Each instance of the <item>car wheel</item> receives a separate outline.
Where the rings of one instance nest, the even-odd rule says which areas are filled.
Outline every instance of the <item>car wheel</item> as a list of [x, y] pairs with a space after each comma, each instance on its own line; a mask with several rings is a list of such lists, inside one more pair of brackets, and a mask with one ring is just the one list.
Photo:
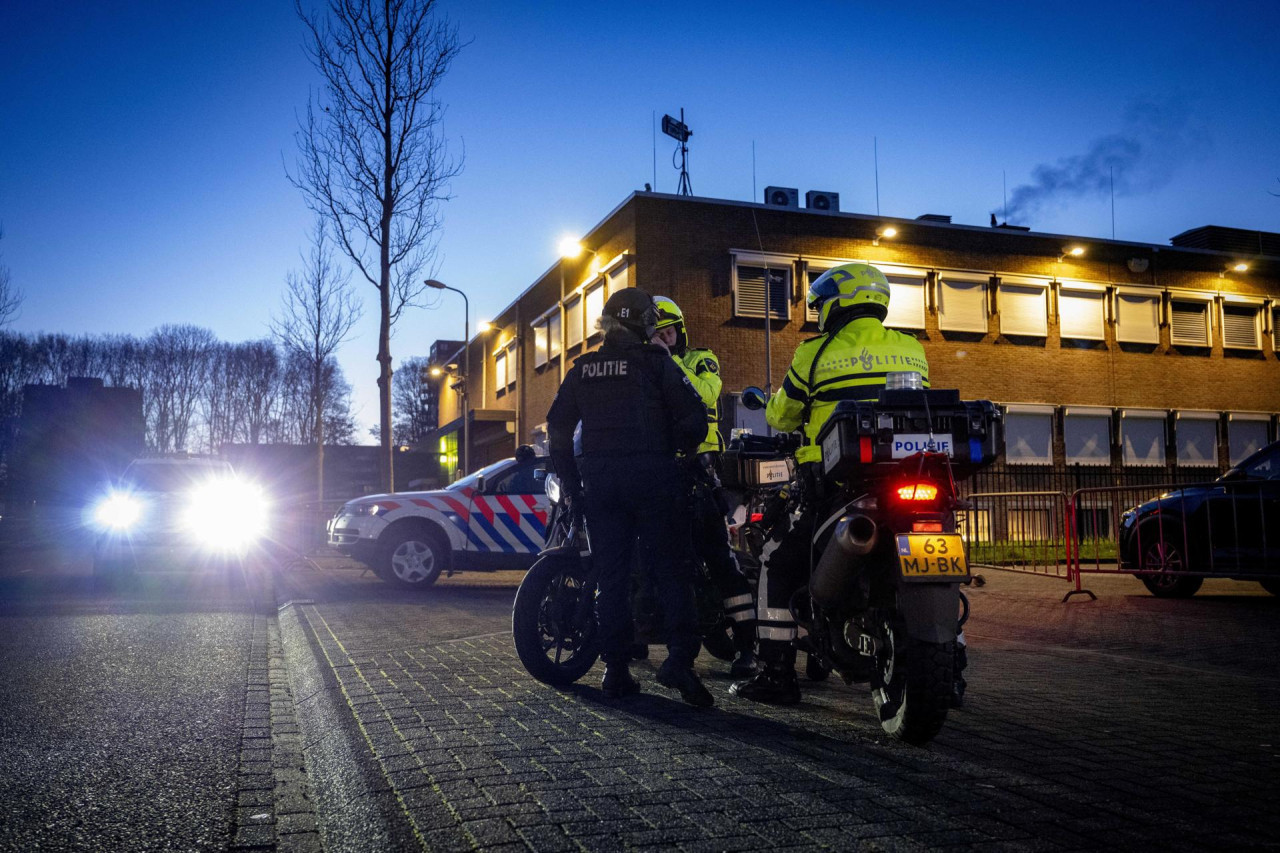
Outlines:
[[379, 576], [393, 583], [412, 588], [425, 588], [433, 585], [445, 567], [448, 552], [439, 535], [424, 528], [419, 527], [406, 529], [393, 533], [384, 547]]
[[1140, 565], [1151, 572], [1141, 576], [1142, 583], [1154, 596], [1164, 598], [1187, 598], [1193, 596], [1202, 586], [1203, 578], [1178, 574], [1173, 574], [1187, 570], [1183, 552], [1182, 543], [1173, 541], [1169, 536], [1162, 536], [1145, 547]]
[[1259, 581], [1264, 590], [1275, 596], [1280, 596], [1280, 579], [1270, 579]]

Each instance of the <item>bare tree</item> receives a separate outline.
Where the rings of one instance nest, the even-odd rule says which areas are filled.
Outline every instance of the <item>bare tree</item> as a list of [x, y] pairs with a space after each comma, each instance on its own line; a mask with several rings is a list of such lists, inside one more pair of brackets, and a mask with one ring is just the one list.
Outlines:
[[144, 406], [153, 447], [162, 452], [185, 449], [208, 377], [208, 365], [217, 340], [210, 330], [190, 325], [165, 325], [153, 331], [146, 341], [146, 373], [143, 386]]
[[432, 429], [436, 428], [435, 413], [431, 408], [431, 386], [423, 372], [429, 368], [429, 360], [425, 357], [413, 357], [402, 361], [393, 377], [394, 436], [397, 444], [419, 444]]
[[455, 26], [435, 14], [435, 0], [329, 0], [327, 14], [306, 14], [298, 0], [297, 10], [308, 31], [307, 50], [325, 82], [324, 94], [309, 105], [297, 137], [301, 159], [291, 180], [303, 193], [309, 206], [333, 225], [338, 243], [379, 294], [378, 386], [384, 486], [390, 491], [393, 483], [391, 329], [406, 306], [415, 305], [423, 290], [421, 270], [432, 261], [439, 224], [438, 203], [448, 199], [448, 182], [461, 171], [461, 163], [449, 159], [440, 129], [444, 109], [435, 92], [461, 47]]
[[[0, 329], [16, 319], [23, 297], [13, 284], [8, 266], [0, 260]], [[0, 238], [3, 238], [3, 229], [0, 229]]]
[[320, 217], [315, 224], [310, 252], [302, 257], [304, 267], [300, 273], [292, 272], [288, 274], [281, 314], [272, 321], [273, 332], [290, 355], [302, 359], [306, 367], [309, 408], [314, 424], [312, 431], [316, 445], [317, 501], [324, 501], [323, 465], [324, 455], [326, 396], [330, 383], [325, 381], [325, 368], [361, 316], [361, 308], [351, 289], [349, 272], [336, 268], [327, 238], [328, 228], [324, 219]]

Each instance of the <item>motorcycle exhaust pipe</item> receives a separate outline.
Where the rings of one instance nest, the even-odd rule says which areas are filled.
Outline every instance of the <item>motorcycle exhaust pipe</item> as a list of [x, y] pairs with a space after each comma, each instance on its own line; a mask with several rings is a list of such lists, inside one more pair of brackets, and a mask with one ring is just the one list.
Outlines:
[[847, 609], [860, 569], [861, 558], [871, 553], [878, 542], [878, 527], [874, 520], [864, 514], [856, 513], [839, 518], [832, 536], [813, 571], [810, 587], [814, 601], [824, 609], [837, 614]]

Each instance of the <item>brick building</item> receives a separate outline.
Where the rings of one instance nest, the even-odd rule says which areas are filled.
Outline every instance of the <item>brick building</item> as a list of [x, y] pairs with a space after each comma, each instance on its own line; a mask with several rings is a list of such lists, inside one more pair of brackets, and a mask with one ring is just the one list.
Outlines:
[[[593, 325], [609, 293], [631, 285], [673, 298], [685, 312], [691, 340], [718, 353], [726, 388], [725, 425], [758, 425], [758, 415], [737, 407], [736, 396], [746, 385], [779, 386], [798, 342], [817, 333], [804, 301], [808, 282], [832, 265], [855, 259], [874, 263], [888, 274], [894, 291], [887, 325], [917, 335], [929, 359], [934, 387], [957, 387], [966, 398], [989, 398], [1007, 407], [1006, 451], [999, 470], [1032, 475], [1071, 471], [1111, 477], [1136, 473], [1152, 481], [1208, 478], [1276, 437], [1280, 394], [1280, 235], [1209, 226], [1179, 234], [1168, 246], [1037, 233], [1019, 227], [954, 225], [946, 215], [899, 219], [816, 209], [635, 192], [583, 237], [580, 257], [560, 260], [539, 277], [470, 342], [471, 469], [511, 454], [517, 442], [542, 443], [545, 415], [568, 363], [601, 340]], [[457, 389], [462, 353], [456, 349], [441, 365], [455, 365], [441, 377], [440, 426], [431, 440], [454, 459], [461, 419]]]

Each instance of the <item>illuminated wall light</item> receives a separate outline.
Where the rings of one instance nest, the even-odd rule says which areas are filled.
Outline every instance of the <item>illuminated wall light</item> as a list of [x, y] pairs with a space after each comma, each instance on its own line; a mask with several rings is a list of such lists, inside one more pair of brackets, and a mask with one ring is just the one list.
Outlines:
[[566, 236], [559, 241], [558, 248], [561, 258], [572, 259], [579, 257], [584, 249], [580, 242], [574, 238]]

